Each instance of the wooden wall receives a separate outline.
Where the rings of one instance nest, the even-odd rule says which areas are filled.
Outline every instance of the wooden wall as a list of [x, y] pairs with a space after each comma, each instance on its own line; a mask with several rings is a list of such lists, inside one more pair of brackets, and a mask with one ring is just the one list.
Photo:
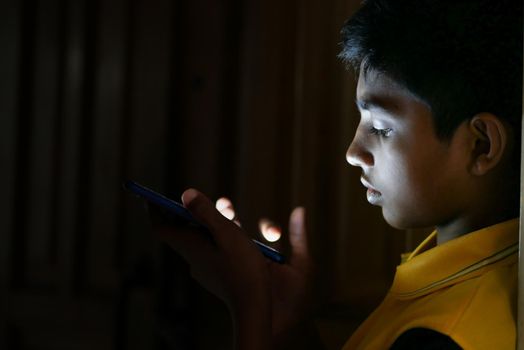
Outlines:
[[382, 221], [380, 210], [367, 205], [357, 170], [345, 164], [345, 150], [351, 140], [358, 118], [354, 105], [355, 78], [337, 58], [340, 26], [358, 6], [358, 0], [300, 1], [254, 0], [5, 0], [0, 3], [0, 141], [2, 194], [0, 198], [0, 347], [4, 349], [226, 349], [231, 347], [229, 319], [222, 305], [193, 282], [180, 258], [150, 237], [147, 219], [140, 203], [121, 190], [121, 181], [132, 178], [177, 198], [187, 186], [197, 187], [214, 199], [223, 194], [233, 199], [246, 229], [255, 234], [258, 217], [269, 216], [286, 226], [289, 211], [297, 204], [307, 205], [310, 237], [330, 299], [317, 316], [317, 324], [327, 348], [338, 348], [385, 293], [400, 253], [406, 246], [406, 234], [393, 231]]

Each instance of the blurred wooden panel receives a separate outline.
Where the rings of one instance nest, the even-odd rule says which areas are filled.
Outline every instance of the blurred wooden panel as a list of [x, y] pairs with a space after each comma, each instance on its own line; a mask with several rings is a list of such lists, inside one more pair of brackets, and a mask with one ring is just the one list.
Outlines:
[[53, 246], [56, 242], [52, 239], [52, 225], [54, 186], [56, 156], [54, 147], [57, 136], [58, 108], [58, 90], [61, 67], [57, 66], [60, 61], [60, 34], [63, 17], [57, 10], [58, 1], [49, 1], [44, 4], [41, 2], [35, 5], [36, 16], [33, 36], [35, 40], [34, 64], [35, 68], [30, 84], [32, 90], [30, 96], [25, 97], [26, 102], [32, 106], [30, 127], [27, 133], [28, 155], [28, 179], [26, 217], [27, 226], [25, 235], [27, 267], [27, 274], [25, 283], [35, 288], [49, 289], [54, 287], [56, 282], [52, 278], [54, 267]]
[[27, 222], [24, 218], [27, 214], [28, 204], [27, 199], [28, 195], [27, 182], [29, 175], [29, 166], [30, 162], [28, 158], [30, 147], [30, 138], [25, 127], [31, 124], [33, 107], [31, 102], [33, 94], [32, 85], [34, 73], [34, 37], [36, 17], [36, 12], [31, 6], [35, 3], [29, 0], [23, 3], [25, 9], [30, 8], [30, 10], [26, 10], [21, 18], [20, 35], [19, 63], [17, 96], [15, 98], [17, 104], [16, 114], [12, 117], [16, 118], [16, 139], [15, 149], [16, 159], [14, 171], [14, 177], [12, 185], [16, 191], [12, 205], [14, 210], [13, 215], [13, 230], [16, 234], [12, 238], [12, 244], [11, 249], [13, 270], [11, 272], [12, 284], [19, 287], [25, 284], [27, 269], [27, 253], [24, 246], [27, 234]]
[[58, 295], [52, 296], [29, 292], [19, 292], [12, 295], [10, 299], [10, 307], [14, 310], [10, 322], [16, 326], [16, 341], [11, 343], [7, 349], [54, 349], [59, 350], [78, 349], [82, 350], [95, 349], [108, 350], [113, 348], [110, 340], [113, 334], [112, 319], [112, 304], [103, 303], [96, 299], [80, 298], [76, 300], [66, 299]]
[[2, 169], [0, 173], [0, 182], [4, 185], [3, 193], [0, 197], [0, 323], [0, 348], [7, 348], [13, 339], [9, 327], [9, 319], [13, 310], [9, 307], [10, 299], [8, 288], [12, 281], [13, 261], [14, 225], [14, 205], [16, 192], [13, 186], [15, 175], [17, 131], [16, 116], [18, 107], [16, 102], [19, 89], [20, 58], [21, 34], [21, 11], [19, 2], [15, 0], [0, 2], [0, 21], [2, 30], [0, 30], [0, 44], [3, 49], [0, 58], [0, 100], [0, 160]]
[[292, 169], [291, 154], [292, 150], [294, 110], [294, 55], [296, 31], [296, 19], [295, 2], [291, 1], [281, 2], [265, 1], [263, 2], [250, 2], [245, 10], [242, 40], [239, 111], [238, 130], [238, 153], [236, 193], [240, 217], [248, 231], [256, 233], [257, 222], [260, 217], [269, 217], [287, 228], [287, 217], [289, 213], [292, 188], [290, 184]]
[[99, 3], [95, 32], [94, 73], [93, 112], [91, 118], [93, 132], [89, 163], [89, 191], [92, 195], [88, 207], [86, 250], [88, 255], [86, 283], [91, 290], [104, 294], [111, 294], [117, 288], [119, 281], [117, 267], [119, 266], [116, 255], [117, 245], [122, 243], [117, 240], [119, 227], [117, 220], [123, 192], [121, 186], [122, 180], [123, 135], [125, 123], [130, 120], [124, 116], [124, 96], [126, 77], [126, 56], [130, 33], [126, 33], [128, 8], [127, 1], [108, 1]]
[[64, 95], [60, 102], [57, 130], [58, 136], [57, 157], [61, 160], [57, 165], [56, 174], [57, 180], [56, 184], [57, 206], [53, 220], [56, 220], [55, 228], [57, 232], [57, 260], [56, 283], [61, 295], [67, 296], [71, 294], [74, 288], [75, 270], [78, 257], [75, 253], [75, 244], [77, 240], [77, 219], [79, 202], [78, 193], [79, 162], [81, 161], [80, 151], [83, 83], [85, 43], [84, 39], [85, 31], [85, 20], [83, 16], [84, 6], [83, 2], [76, 2], [65, 8], [67, 34], [64, 45], [64, 65], [60, 77]]
[[[124, 115], [121, 126], [124, 132], [122, 147], [122, 166], [124, 178], [138, 181], [160, 192], [166, 192], [166, 169], [169, 111], [170, 72], [172, 56], [174, 3], [166, 0], [144, 1], [130, 1], [129, 33], [128, 64]], [[159, 327], [155, 311], [163, 307], [157, 304], [156, 291], [151, 289], [159, 276], [154, 264], [161, 253], [158, 249], [159, 244], [152, 239], [147, 214], [142, 203], [126, 193], [122, 193], [124, 210], [122, 232], [115, 245], [123, 249], [120, 263], [123, 268], [124, 283], [122, 292], [126, 297], [127, 304], [123, 305], [124, 315], [118, 315], [123, 338], [117, 347], [128, 349], [139, 349], [146, 345], [157, 346], [158, 335], [155, 330]], [[143, 330], [136, 333], [136, 329]]]
[[236, 78], [225, 75], [228, 62], [227, 41], [225, 30], [230, 1], [218, 2], [201, 0], [195, 1], [179, 2], [174, 22], [175, 42], [173, 55], [174, 65], [173, 77], [172, 104], [170, 127], [171, 135], [173, 139], [170, 160], [174, 179], [170, 189], [176, 197], [180, 196], [182, 190], [190, 186], [198, 188], [212, 196], [216, 196], [218, 184], [221, 155], [221, 143], [227, 135], [227, 130], [222, 129], [222, 124], [226, 118], [235, 118], [234, 114], [224, 115], [224, 106], [228, 101], [228, 80]]
[[[123, 132], [122, 152], [121, 156], [122, 168], [121, 181], [128, 179], [136, 180], [160, 192], [165, 191], [168, 128], [168, 110], [169, 74], [171, 54], [171, 28], [173, 9], [170, 1], [158, 0], [154, 1], [137, 1], [131, 4], [130, 28], [132, 37], [129, 52], [129, 66], [126, 89], [124, 113], [120, 126]], [[139, 257], [151, 254], [158, 246], [149, 235], [150, 225], [142, 203], [126, 193], [120, 192], [124, 209], [124, 224], [120, 238], [116, 243], [115, 249], [124, 248], [120, 264], [127, 266], [133, 265]]]

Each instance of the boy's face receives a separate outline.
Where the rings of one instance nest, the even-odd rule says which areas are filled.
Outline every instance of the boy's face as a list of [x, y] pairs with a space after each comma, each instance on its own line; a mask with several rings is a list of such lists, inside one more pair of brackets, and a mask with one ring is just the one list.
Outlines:
[[[368, 188], [367, 199], [372, 204], [381, 206], [385, 220], [391, 225], [398, 228], [428, 227], [451, 222], [461, 215], [466, 205], [465, 201], [469, 188], [467, 178], [468, 154], [466, 141], [455, 134], [450, 140], [444, 141], [437, 138], [434, 129], [431, 111], [427, 105], [385, 75], [372, 72], [360, 75], [357, 88], [357, 104], [361, 113], [361, 119], [353, 140], [347, 151], [347, 162], [362, 169], [362, 183]], [[464, 123], [458, 128], [462, 128], [468, 123]]]

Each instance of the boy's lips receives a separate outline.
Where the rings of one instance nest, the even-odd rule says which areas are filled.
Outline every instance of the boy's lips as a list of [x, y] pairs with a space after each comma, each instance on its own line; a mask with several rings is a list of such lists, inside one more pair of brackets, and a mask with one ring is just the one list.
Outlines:
[[368, 179], [363, 176], [362, 175], [360, 179], [361, 181], [361, 182], [364, 186], [365, 187], [371, 190], [378, 192], [370, 183]]
[[370, 204], [378, 204], [378, 203], [382, 196], [381, 192], [380, 192], [373, 187], [367, 179], [363, 176], [360, 179], [362, 184], [368, 189], [366, 195], [367, 195], [367, 199]]

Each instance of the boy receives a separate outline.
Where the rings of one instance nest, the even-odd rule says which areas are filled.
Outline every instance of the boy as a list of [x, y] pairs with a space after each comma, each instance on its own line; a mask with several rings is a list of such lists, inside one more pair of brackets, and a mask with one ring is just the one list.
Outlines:
[[[520, 137], [522, 90], [522, 1], [517, 0], [369, 0], [343, 28], [344, 43], [341, 57], [358, 71], [357, 104], [361, 113], [361, 120], [347, 154], [348, 163], [362, 169], [362, 184], [368, 188], [367, 199], [371, 204], [381, 206], [384, 218], [391, 225], [401, 229], [434, 226], [437, 230], [411, 254], [405, 263], [399, 266], [392, 288], [381, 305], [348, 341], [343, 349], [514, 349], [516, 337], [516, 301], [519, 183]], [[303, 321], [310, 299], [312, 265], [308, 255], [303, 208], [294, 209], [290, 221], [290, 240], [292, 251], [288, 264], [280, 265], [264, 259], [238, 226], [221, 215], [204, 195], [190, 188], [181, 197], [187, 208], [210, 229], [215, 241], [213, 245], [199, 235], [170, 227], [157, 227], [157, 232], [189, 262], [194, 277], [226, 303], [233, 318], [237, 347], [241, 349], [271, 349], [279, 347], [296, 348], [293, 338]]]

